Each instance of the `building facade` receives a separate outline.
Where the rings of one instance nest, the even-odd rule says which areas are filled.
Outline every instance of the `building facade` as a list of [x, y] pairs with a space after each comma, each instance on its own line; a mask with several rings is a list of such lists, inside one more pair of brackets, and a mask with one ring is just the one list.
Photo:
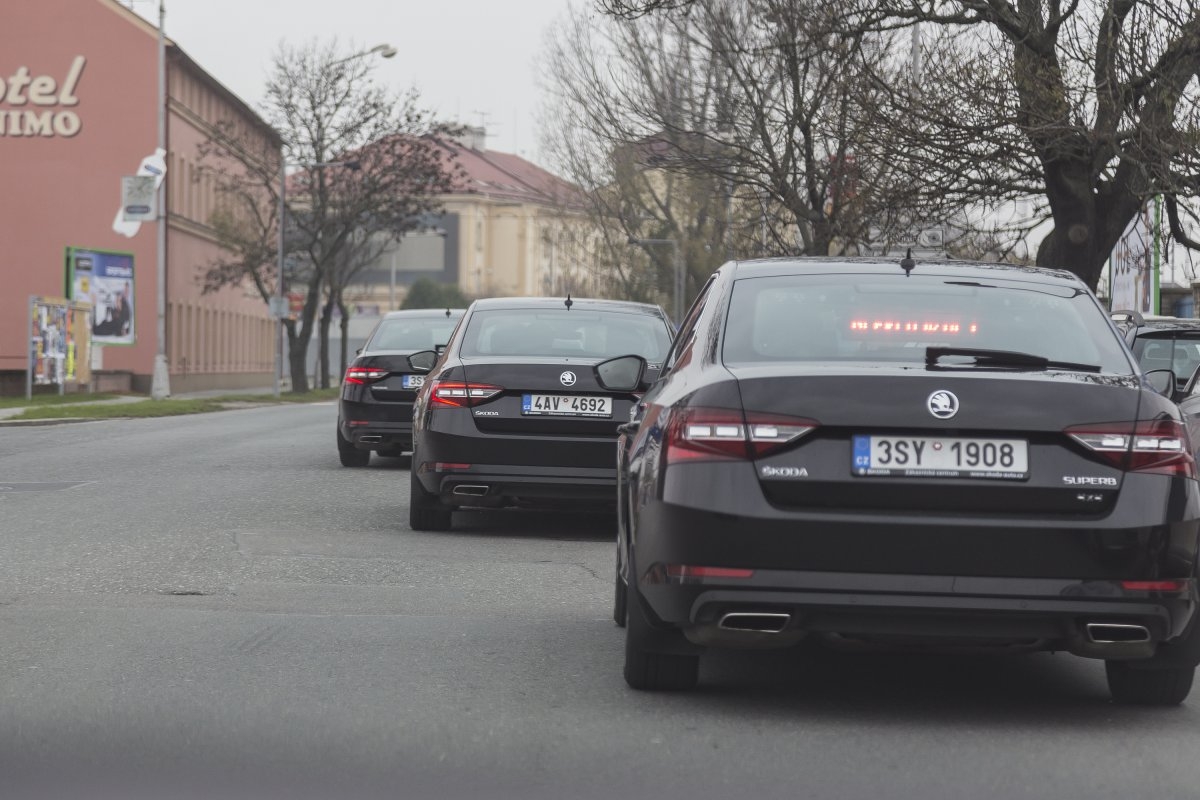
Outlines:
[[[158, 29], [114, 0], [8, 0], [5, 25], [0, 26], [0, 225], [7, 251], [0, 271], [0, 394], [23, 390], [30, 341], [29, 296], [61, 296], [67, 291], [66, 264], [68, 250], [132, 255], [132, 275], [128, 279], [129, 343], [104, 345], [92, 360], [100, 386], [148, 391], [157, 349], [157, 254], [155, 221], [131, 227], [132, 237], [113, 230], [121, 207], [121, 177], [133, 175], [157, 147]], [[224, 121], [241, 136], [264, 140], [278, 152], [278, 135], [247, 106], [168, 40], [166, 67], [168, 92], [165, 192], [167, 233], [165, 346], [173, 392], [266, 385], [273, 381], [274, 326], [260, 297], [236, 287], [205, 293], [202, 281], [206, 269], [223, 252], [208, 221], [221, 202], [215, 183], [201, 167], [201, 148], [216, 123]], [[97, 304], [96, 325], [104, 325], [105, 306], [114, 307], [113, 294], [93, 291], [85, 299]]]
[[440, 198], [444, 213], [426, 220], [421, 230], [405, 235], [396, 246], [386, 250], [372, 269], [365, 270], [352, 296], [362, 310], [385, 311], [402, 301], [407, 286], [420, 278], [455, 284], [469, 297], [550, 295], [570, 292], [578, 296], [590, 295], [594, 287], [594, 233], [584, 214], [576, 187], [518, 155], [487, 150], [483, 129], [470, 128], [457, 140], [444, 143], [459, 172], [451, 191]]

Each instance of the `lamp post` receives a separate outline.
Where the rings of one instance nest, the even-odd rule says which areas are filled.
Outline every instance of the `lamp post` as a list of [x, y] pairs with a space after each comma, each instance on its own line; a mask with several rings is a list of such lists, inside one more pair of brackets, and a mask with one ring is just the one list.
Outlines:
[[673, 253], [674, 282], [673, 301], [673, 315], [677, 326], [681, 324], [683, 313], [684, 275], [682, 252], [678, 240], [671, 238], [645, 238], [629, 237], [628, 243], [632, 245], [648, 246], [661, 245], [671, 246]]
[[[280, 149], [279, 192], [278, 274], [275, 297], [277, 306], [276, 327], [274, 391], [275, 398], [280, 396], [283, 377], [283, 355], [284, 333], [283, 316], [285, 297], [284, 283], [286, 254], [285, 243], [287, 210], [286, 195], [287, 160], [285, 142]], [[397, 54], [397, 50], [389, 44], [381, 44], [369, 49], [332, 62], [328, 66], [333, 66], [378, 53], [383, 58], [392, 58]], [[295, 165], [302, 168], [319, 168], [329, 166], [349, 166], [356, 169], [359, 165], [357, 161], [319, 162]]]
[[[157, 192], [156, 247], [156, 353], [152, 372], [151, 397], [157, 401], [170, 396], [169, 375], [165, 346], [166, 280], [166, 234], [167, 216], [165, 208], [165, 181], [160, 181]], [[165, 0], [159, 0], [159, 11], [157, 51], [158, 84], [157, 89], [157, 146], [162, 154], [167, 152], [166, 137], [166, 95], [165, 20]]]

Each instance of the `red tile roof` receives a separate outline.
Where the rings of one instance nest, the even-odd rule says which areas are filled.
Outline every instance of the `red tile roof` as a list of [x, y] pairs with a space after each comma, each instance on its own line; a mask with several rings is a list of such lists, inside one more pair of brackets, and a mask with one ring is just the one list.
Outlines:
[[581, 203], [582, 197], [579, 189], [565, 180], [517, 155], [489, 150], [475, 150], [454, 141], [444, 141], [443, 146], [455, 156], [461, 173], [455, 182], [452, 192], [476, 194], [495, 199], [555, 206], [578, 207]]

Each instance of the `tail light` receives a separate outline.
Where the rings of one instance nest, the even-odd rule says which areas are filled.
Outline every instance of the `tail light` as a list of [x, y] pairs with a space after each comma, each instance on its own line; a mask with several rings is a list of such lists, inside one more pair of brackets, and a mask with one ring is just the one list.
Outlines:
[[367, 384], [375, 382], [385, 377], [389, 374], [388, 370], [381, 369], [374, 367], [351, 366], [347, 370], [344, 377], [344, 382], [354, 384]]
[[504, 387], [485, 384], [445, 381], [434, 381], [430, 390], [431, 405], [446, 407], [467, 407], [479, 405], [489, 401], [502, 392]]
[[1077, 426], [1066, 429], [1066, 433], [1089, 450], [1096, 458], [1122, 470], [1136, 472], [1176, 475], [1197, 479], [1197, 464], [1186, 429], [1181, 423], [1173, 420], [1146, 420], [1126, 423], [1103, 423]]
[[692, 407], [677, 410], [668, 426], [667, 437], [667, 462], [674, 463], [689, 461], [740, 460], [759, 458], [781, 449], [816, 429], [819, 423], [810, 419], [728, 409]]

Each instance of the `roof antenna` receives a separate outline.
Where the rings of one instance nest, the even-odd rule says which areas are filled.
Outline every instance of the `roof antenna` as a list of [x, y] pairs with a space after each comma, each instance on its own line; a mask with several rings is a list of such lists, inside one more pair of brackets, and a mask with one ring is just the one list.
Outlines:
[[901, 260], [899, 265], [905, 271], [906, 277], [910, 276], [911, 272], [915, 267], [916, 263], [912, 256], [912, 250], [911, 247], [907, 249], [907, 255]]
[[445, 315], [447, 318], [451, 317], [451, 312], [450, 308], [446, 308]]
[[570, 293], [568, 293], [567, 297], [564, 303], [565, 306], [569, 311], [573, 304], [574, 304], [571, 298]]

